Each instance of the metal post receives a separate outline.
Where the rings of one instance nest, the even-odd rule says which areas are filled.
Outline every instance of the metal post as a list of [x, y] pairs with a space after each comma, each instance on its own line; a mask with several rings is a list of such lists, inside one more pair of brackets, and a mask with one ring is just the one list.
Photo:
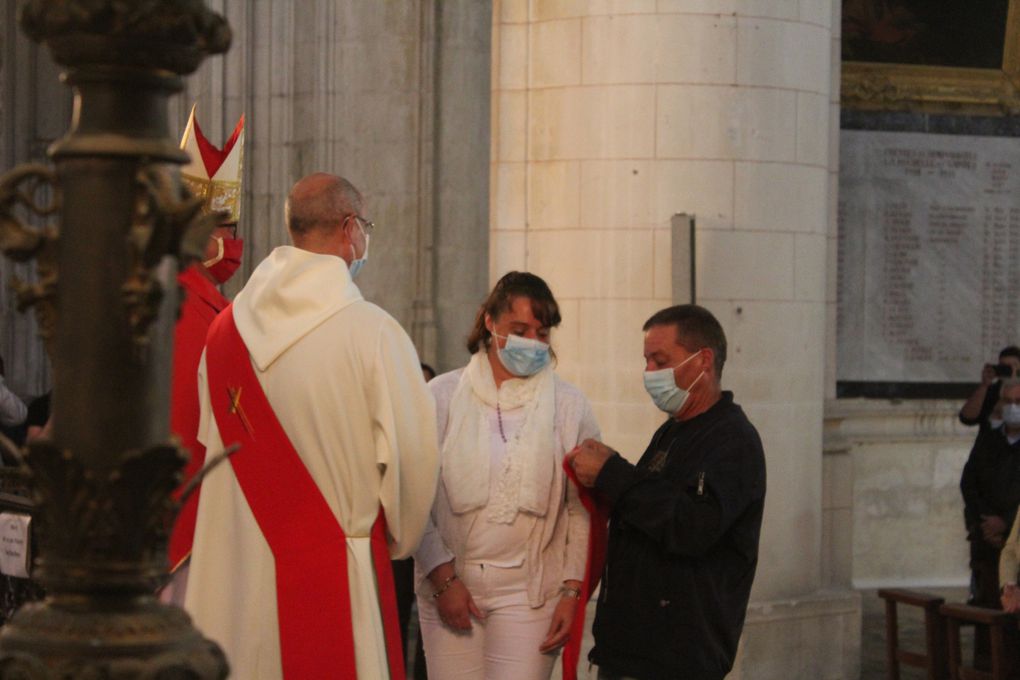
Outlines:
[[[36, 514], [38, 545], [35, 577], [48, 591], [45, 601], [23, 606], [0, 633], [0, 678], [210, 679], [227, 677], [227, 663], [218, 647], [197, 632], [183, 610], [160, 604], [153, 594], [165, 571], [167, 534], [175, 506], [170, 494], [179, 482], [183, 456], [168, 434], [169, 376], [176, 302], [176, 256], [197, 256], [214, 220], [199, 218], [199, 203], [180, 184], [179, 165], [187, 160], [168, 133], [167, 98], [181, 89], [181, 76], [195, 70], [206, 55], [225, 52], [232, 38], [228, 24], [199, 0], [30, 0], [22, 6], [20, 23], [30, 38], [49, 46], [75, 96], [70, 132], [49, 150], [55, 168], [28, 166], [14, 169], [0, 180], [0, 248], [9, 258], [37, 261], [38, 280], [35, 284], [15, 283], [20, 307], [34, 307], [54, 366], [54, 440], [30, 445], [26, 453]], [[22, 221], [20, 213], [57, 216], [54, 224], [35, 228]]]

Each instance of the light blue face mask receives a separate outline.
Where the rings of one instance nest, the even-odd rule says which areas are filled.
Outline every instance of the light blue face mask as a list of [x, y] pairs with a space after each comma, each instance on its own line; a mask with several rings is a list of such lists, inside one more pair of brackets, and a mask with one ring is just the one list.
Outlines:
[[501, 336], [493, 332], [494, 337], [506, 340], [505, 346], [498, 349], [498, 356], [502, 364], [511, 374], [521, 377], [528, 377], [536, 374], [548, 365], [550, 360], [550, 349], [547, 343], [537, 340], [522, 337], [517, 335]]
[[678, 387], [675, 380], [675, 370], [686, 364], [699, 353], [695, 353], [676, 366], [652, 371], [645, 371], [643, 375], [645, 388], [655, 404], [659, 409], [671, 415], [676, 415], [686, 403], [690, 395], [690, 391], [704, 374], [703, 370], [687, 389]]
[[370, 238], [369, 234], [365, 234], [366, 243], [365, 250], [362, 257], [353, 260], [348, 268], [352, 279], [356, 278], [367, 262], [369, 248]]

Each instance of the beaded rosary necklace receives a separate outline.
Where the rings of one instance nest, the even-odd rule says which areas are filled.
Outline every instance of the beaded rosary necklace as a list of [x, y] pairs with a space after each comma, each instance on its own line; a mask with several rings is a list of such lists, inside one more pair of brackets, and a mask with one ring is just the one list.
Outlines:
[[500, 434], [502, 440], [505, 445], [507, 443], [507, 439], [504, 430], [503, 421], [502, 421], [500, 404], [497, 398], [497, 415]]

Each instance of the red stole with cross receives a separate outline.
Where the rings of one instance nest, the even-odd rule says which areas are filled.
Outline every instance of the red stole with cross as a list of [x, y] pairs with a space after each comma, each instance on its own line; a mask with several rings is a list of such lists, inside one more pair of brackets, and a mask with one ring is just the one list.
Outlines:
[[[256, 376], [247, 347], [238, 332], [230, 304], [213, 322], [207, 339], [206, 360], [211, 404], [223, 444], [241, 443], [241, 449], [229, 459], [241, 490], [274, 557], [279, 634], [283, 675], [286, 680], [313, 680], [329, 678], [357, 678], [348, 574], [346, 535], [278, 420]], [[393, 579], [389, 558], [384, 518], [381, 509], [371, 533], [371, 549], [376, 573], [391, 680], [403, 680], [404, 669]]]

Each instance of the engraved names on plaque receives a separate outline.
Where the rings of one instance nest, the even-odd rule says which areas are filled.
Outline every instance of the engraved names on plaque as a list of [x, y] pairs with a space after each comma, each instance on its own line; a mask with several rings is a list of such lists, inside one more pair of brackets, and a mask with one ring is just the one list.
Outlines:
[[837, 378], [841, 381], [915, 383], [977, 382], [982, 364], [995, 358], [1002, 347], [1020, 341], [1020, 139], [842, 130], [838, 224]]

